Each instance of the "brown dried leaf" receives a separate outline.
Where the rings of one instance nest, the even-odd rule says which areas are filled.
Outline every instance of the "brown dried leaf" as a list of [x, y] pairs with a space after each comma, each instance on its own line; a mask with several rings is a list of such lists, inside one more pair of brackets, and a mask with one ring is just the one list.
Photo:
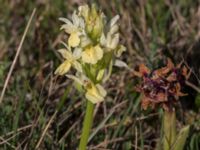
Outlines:
[[167, 66], [160, 68], [162, 69], [156, 69], [158, 70], [154, 71], [154, 75], [157, 77], [162, 76], [164, 76], [168, 73], [174, 68], [174, 64], [172, 63], [171, 59], [168, 58], [167, 61]]
[[139, 69], [139, 73], [143, 75], [145, 74], [149, 74], [150, 72], [149, 68], [144, 65], [145, 64], [140, 64]]
[[150, 103], [150, 101], [148, 97], [144, 96], [143, 97], [141, 103], [142, 108], [145, 110], [147, 109]]
[[176, 75], [175, 73], [171, 73], [167, 78], [167, 79], [169, 82], [176, 81], [177, 80]]

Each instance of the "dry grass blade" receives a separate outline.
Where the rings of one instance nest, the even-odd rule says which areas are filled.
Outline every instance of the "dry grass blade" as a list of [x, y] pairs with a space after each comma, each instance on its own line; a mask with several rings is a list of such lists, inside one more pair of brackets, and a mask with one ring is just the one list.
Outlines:
[[34, 124], [29, 124], [31, 125], [27, 125], [17, 129], [18, 130], [9, 132], [2, 136], [3, 137], [11, 135], [15, 133], [16, 132], [20, 132], [27, 129], [31, 128], [33, 125]]
[[122, 102], [121, 103], [116, 105], [116, 106], [112, 108], [110, 112], [107, 116], [99, 125], [95, 130], [90, 136], [88, 140], [88, 144], [92, 139], [97, 133], [100, 129], [102, 129], [105, 124], [112, 115], [114, 113], [115, 109], [125, 104], [126, 103], [128, 102], [126, 101]]
[[44, 130], [37, 144], [35, 149], [38, 149], [47, 131], [49, 127], [53, 121], [55, 117], [56, 116], [58, 111], [55, 111], [55, 112], [52, 117], [51, 117]]
[[16, 54], [11, 66], [5, 81], [3, 89], [1, 95], [0, 100], [0, 104], [2, 103], [5, 92], [10, 78], [12, 73], [18, 57], [22, 48], [22, 45], [24, 41], [26, 36], [32, 20], [35, 14], [36, 10], [35, 8], [32, 12], [31, 17], [30, 17], [24, 32], [22, 38], [18, 47], [17, 50]]
[[126, 141], [126, 140], [130, 138], [131, 137], [118, 137], [120, 138], [116, 138], [111, 140], [105, 141], [93, 147], [90, 148], [94, 150], [95, 150], [99, 148], [103, 145], [105, 145], [106, 142], [107, 146], [109, 144], [120, 142]]
[[59, 141], [58, 143], [62, 143], [63, 141], [69, 134], [78, 124], [79, 122], [80, 124], [80, 120], [77, 120], [69, 129], [63, 136]]
[[138, 148], [138, 130], [136, 126], [135, 128], [135, 149], [137, 150]]
[[16, 149], [16, 147], [10, 144], [8, 141], [12, 139], [17, 135], [19, 134], [16, 134], [7, 139], [5, 139], [2, 137], [0, 137], [0, 140], [3, 142], [0, 142], [0, 145], [6, 144], [13, 148], [14, 149]]
[[188, 81], [186, 81], [186, 85], [190, 86], [192, 88], [198, 92], [199, 94], [200, 92], [200, 88]]

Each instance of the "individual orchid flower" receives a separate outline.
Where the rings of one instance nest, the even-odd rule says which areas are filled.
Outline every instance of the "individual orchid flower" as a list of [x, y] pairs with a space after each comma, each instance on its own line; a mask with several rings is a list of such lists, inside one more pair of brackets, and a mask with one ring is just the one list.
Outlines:
[[126, 49], [123, 45], [119, 45], [119, 32], [118, 34], [119, 26], [117, 23], [117, 22], [119, 19], [119, 15], [117, 15], [111, 19], [109, 26], [109, 30], [107, 34], [102, 33], [100, 40], [101, 45], [105, 47], [107, 51], [112, 51], [113, 49], [115, 56], [120, 57], [121, 55]]
[[65, 24], [61, 26], [61, 29], [64, 29], [66, 33], [70, 34], [68, 41], [68, 45], [72, 47], [77, 47], [80, 43], [80, 36], [82, 33], [85, 26], [84, 23], [83, 19], [77, 16], [76, 12], [74, 12], [72, 16], [72, 21], [68, 20], [70, 19], [63, 18], [59, 18], [59, 20], [63, 21]]
[[85, 97], [94, 104], [98, 103], [103, 101], [107, 93], [103, 87], [99, 84], [94, 84], [91, 80], [84, 76], [78, 78], [78, 77], [71, 75], [65, 75], [69, 78], [70, 78], [82, 86], [83, 86], [86, 91], [85, 93]]
[[119, 15], [116, 15], [110, 22], [109, 26], [109, 30], [106, 35], [103, 32], [100, 39], [100, 43], [109, 50], [112, 50], [116, 48], [119, 42], [119, 35], [118, 31], [119, 27], [117, 23], [118, 19], [119, 19]]
[[95, 104], [100, 102], [104, 101], [105, 97], [107, 92], [105, 90], [100, 84], [96, 84], [96, 85], [91, 82], [87, 84], [86, 87], [85, 86], [87, 92], [86, 93], [86, 98], [91, 101], [91, 102]]
[[98, 45], [94, 46], [90, 46], [86, 48], [85, 49], [82, 53], [82, 61], [86, 63], [96, 64], [98, 61], [98, 60], [102, 59], [103, 55], [103, 51], [101, 47]]
[[70, 51], [66, 49], [61, 49], [57, 51], [62, 55], [62, 57], [66, 60], [56, 69], [55, 74], [63, 75], [67, 73], [70, 69], [73, 66], [77, 71], [82, 72], [82, 68], [80, 63], [77, 60], [79, 56], [76, 55], [78, 54], [76, 54], [78, 50], [74, 51], [74, 53], [73, 53]]

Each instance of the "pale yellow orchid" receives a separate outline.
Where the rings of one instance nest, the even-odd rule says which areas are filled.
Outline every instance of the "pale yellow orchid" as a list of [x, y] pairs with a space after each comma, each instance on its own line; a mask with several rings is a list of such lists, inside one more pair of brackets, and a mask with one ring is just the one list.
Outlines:
[[68, 39], [68, 45], [71, 47], [77, 47], [80, 43], [80, 35], [84, 33], [84, 31], [83, 31], [85, 26], [84, 21], [83, 19], [76, 14], [76, 12], [74, 12], [72, 16], [72, 22], [69, 20], [65, 18], [58, 18], [62, 21], [66, 23], [60, 27], [62, 28], [60, 29], [64, 29], [66, 33], [70, 34], [69, 38]]
[[77, 60], [79, 56], [78, 57], [75, 50], [73, 54], [71, 51], [70, 51], [66, 49], [61, 49], [57, 51], [62, 55], [62, 57], [66, 60], [56, 69], [55, 74], [62, 75], [66, 74], [70, 69], [73, 66], [77, 71], [82, 72], [82, 68], [80, 63]]
[[[71, 21], [65, 18], [61, 18], [59, 19], [65, 23], [61, 28], [69, 35], [67, 43], [63, 43], [66, 48], [59, 51], [65, 60], [57, 69], [54, 73], [61, 75], [65, 75], [69, 78], [75, 81], [75, 86], [80, 93], [84, 92], [87, 102], [86, 113], [84, 121], [83, 130], [81, 137], [79, 149], [84, 150], [86, 149], [87, 141], [89, 133], [91, 126], [93, 116], [94, 104], [104, 101], [107, 93], [101, 84], [105, 83], [109, 79], [111, 75], [113, 64], [115, 63], [119, 66], [127, 66], [124, 62], [115, 61], [115, 58], [121, 55], [121, 54], [125, 49], [125, 47], [119, 44], [120, 35], [119, 34], [119, 27], [117, 23], [119, 16], [115, 16], [110, 22], [109, 24], [106, 24], [105, 16], [102, 11], [97, 9], [95, 5], [90, 6], [84, 5], [79, 7], [78, 12], [75, 11], [72, 16], [72, 20]], [[74, 75], [66, 73], [73, 67], [77, 70]]]
[[69, 71], [71, 67], [71, 63], [67, 60], [66, 60], [56, 69], [55, 74], [62, 75], [63, 75]]
[[84, 5], [79, 7], [79, 14], [84, 18], [86, 26], [86, 31], [89, 36], [94, 40], [97, 40], [101, 35], [103, 30], [104, 24], [104, 18], [105, 18], [104, 14], [100, 11], [98, 12], [95, 5], [92, 5], [92, 6], [90, 9], [88, 5]]
[[120, 55], [121, 57], [122, 52], [126, 50], [124, 46], [123, 45], [119, 45], [119, 32], [118, 34], [119, 27], [117, 23], [118, 19], [119, 19], [119, 15], [115, 15], [117, 16], [113, 17], [111, 21], [110, 22], [109, 28], [110, 26], [108, 33], [105, 35], [106, 34], [102, 33], [100, 40], [101, 45], [107, 49], [104, 50], [109, 51], [115, 50], [114, 51], [115, 56], [119, 57]]
[[85, 96], [86, 96], [87, 99], [91, 101], [91, 102], [95, 104], [100, 102], [104, 101], [105, 95], [106, 97], [106, 92], [104, 88], [99, 84], [94, 85], [93, 83], [89, 83], [86, 87], [86, 91], [87, 91]]
[[115, 49], [118, 45], [119, 41], [119, 32], [118, 34], [119, 27], [117, 23], [118, 19], [119, 19], [119, 15], [116, 15], [110, 22], [109, 28], [110, 27], [108, 32], [105, 37], [104, 33], [101, 35], [100, 42], [103, 46], [110, 50], [111, 50]]
[[104, 100], [107, 93], [103, 87], [99, 84], [94, 84], [91, 80], [84, 76], [83, 75], [79, 77], [77, 77], [73, 75], [66, 75], [67, 77], [72, 79], [77, 83], [83, 86], [86, 91], [85, 93], [85, 97], [90, 101], [95, 104], [98, 103], [102, 102]]
[[82, 61], [86, 63], [96, 64], [98, 61], [99, 60], [103, 57], [103, 52], [102, 48], [98, 45], [94, 46], [90, 46], [84, 49], [86, 50], [83, 50], [82, 55]]
[[69, 34], [68, 42], [63, 44], [65, 45], [66, 49], [59, 50], [59, 51], [65, 60], [57, 69], [55, 72], [56, 74], [63, 75], [67, 73], [72, 67], [76, 69], [76, 75], [68, 75], [66, 76], [74, 80], [81, 85], [85, 90], [85, 97], [93, 103], [97, 103], [103, 101], [106, 94], [106, 92], [101, 85], [95, 83], [103, 83], [108, 80], [111, 75], [114, 57], [119, 57], [124, 50], [125, 52], [125, 47], [119, 44], [119, 27], [117, 23], [119, 16], [118, 14], [111, 20], [109, 24], [105, 24], [105, 17], [102, 11], [98, 11], [94, 4], [90, 8], [87, 4], [79, 7], [78, 12], [74, 12], [71, 20], [64, 18], [59, 19], [65, 23], [60, 29], [64, 29], [67, 34]]
[[88, 5], [81, 5], [83, 6], [79, 6], [78, 11], [79, 9], [79, 15], [83, 16], [84, 18], [88, 18], [90, 9]]

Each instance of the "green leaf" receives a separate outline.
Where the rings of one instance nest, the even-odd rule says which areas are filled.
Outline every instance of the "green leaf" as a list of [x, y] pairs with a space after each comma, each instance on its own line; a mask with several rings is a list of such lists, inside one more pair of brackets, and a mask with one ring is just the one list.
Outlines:
[[174, 150], [183, 150], [185, 143], [189, 133], [190, 126], [188, 125], [183, 128], [181, 130], [177, 136], [177, 138], [174, 144], [173, 149]]
[[163, 149], [166, 150], [171, 150], [171, 147], [174, 142], [175, 142], [176, 136], [176, 116], [175, 111], [165, 111], [164, 113], [163, 124], [164, 122], [163, 127], [164, 127], [163, 130], [164, 130], [163, 137]]

